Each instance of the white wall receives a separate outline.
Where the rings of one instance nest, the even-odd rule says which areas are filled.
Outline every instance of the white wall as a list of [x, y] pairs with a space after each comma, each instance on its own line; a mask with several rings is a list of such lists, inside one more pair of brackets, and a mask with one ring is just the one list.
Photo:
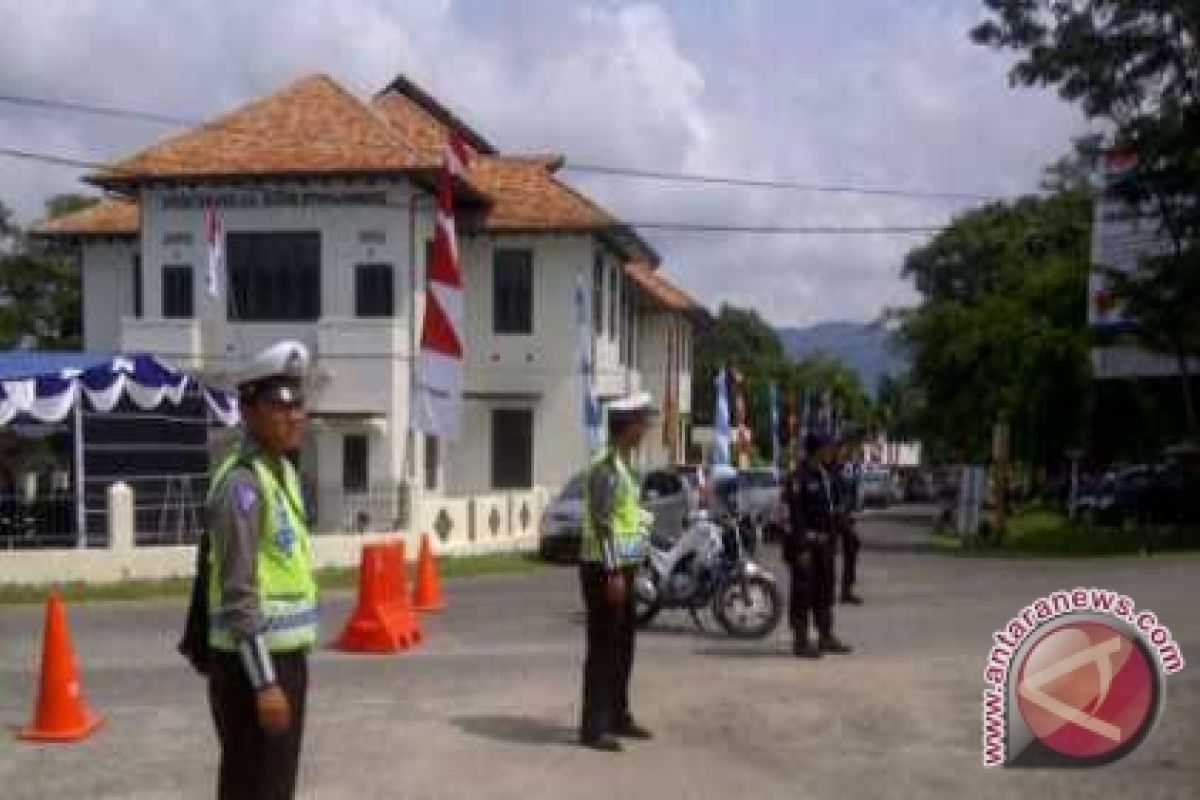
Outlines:
[[124, 239], [107, 239], [85, 240], [80, 246], [83, 306], [83, 349], [113, 353], [121, 348], [120, 318], [134, 314], [134, 267], [138, 244], [135, 237]]
[[[531, 408], [534, 413], [533, 483], [556, 488], [585, 463], [586, 449], [582, 419], [582, 392], [578, 367], [578, 330], [575, 318], [574, 290], [578, 274], [590, 288], [594, 240], [590, 235], [523, 235], [519, 236], [474, 236], [460, 242], [465, 287], [466, 347], [466, 400], [464, 404], [464, 435], [451, 452], [447, 472], [448, 490], [455, 493], [491, 490], [491, 411], [496, 408]], [[493, 307], [493, 251], [506, 248], [531, 249], [533, 256], [533, 306], [531, 335], [498, 335], [494, 333]]]

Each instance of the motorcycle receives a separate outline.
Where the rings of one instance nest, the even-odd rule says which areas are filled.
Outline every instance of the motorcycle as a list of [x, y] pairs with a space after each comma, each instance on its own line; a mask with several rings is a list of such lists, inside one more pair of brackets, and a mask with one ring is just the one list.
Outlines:
[[746, 520], [739, 521], [735, 514], [724, 514], [712, 520], [703, 511], [675, 542], [666, 542], [651, 538], [647, 555], [633, 581], [638, 626], [645, 626], [666, 608], [688, 610], [698, 628], [703, 629], [698, 613], [708, 606], [727, 635], [748, 640], [764, 638], [774, 631], [782, 617], [782, 598], [773, 575], [754, 561], [750, 555], [749, 544], [754, 533]]

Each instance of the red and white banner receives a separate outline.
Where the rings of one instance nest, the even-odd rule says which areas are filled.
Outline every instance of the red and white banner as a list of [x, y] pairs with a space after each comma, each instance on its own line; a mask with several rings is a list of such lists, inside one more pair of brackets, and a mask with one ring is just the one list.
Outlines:
[[210, 297], [215, 298], [219, 297], [221, 282], [220, 278], [224, 271], [224, 232], [223, 223], [217, 210], [214, 206], [210, 205], [205, 208], [205, 239], [207, 250], [207, 268], [205, 278], [206, 289]]
[[469, 149], [459, 136], [452, 134], [446, 148], [437, 194], [435, 227], [431, 261], [427, 266], [425, 303], [420, 343], [421, 350], [413, 401], [412, 425], [414, 429], [436, 437], [453, 440], [458, 438], [461, 428], [464, 338], [463, 309], [463, 284], [458, 255], [453, 204], [453, 178], [464, 176], [470, 160]]

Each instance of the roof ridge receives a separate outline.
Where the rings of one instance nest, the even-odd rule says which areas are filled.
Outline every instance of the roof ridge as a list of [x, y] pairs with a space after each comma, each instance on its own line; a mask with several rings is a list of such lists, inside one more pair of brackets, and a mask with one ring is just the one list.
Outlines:
[[[313, 171], [396, 169], [415, 166], [420, 160], [418, 152], [376, 110], [324, 72], [306, 75], [271, 93], [247, 101], [214, 118], [160, 140], [127, 157], [111, 163], [88, 179], [101, 184], [165, 173], [170, 176], [219, 174], [227, 169], [230, 174], [250, 173], [236, 148], [258, 149], [265, 152], [277, 147], [307, 151]], [[225, 155], [225, 165], [220, 168], [187, 168], [198, 159], [219, 162]], [[321, 137], [312, 134], [327, 122], [328, 132]], [[222, 152], [221, 144], [232, 145], [231, 152]], [[407, 156], [411, 164], [399, 163]], [[291, 98], [297, 98], [294, 105], [287, 104]]]

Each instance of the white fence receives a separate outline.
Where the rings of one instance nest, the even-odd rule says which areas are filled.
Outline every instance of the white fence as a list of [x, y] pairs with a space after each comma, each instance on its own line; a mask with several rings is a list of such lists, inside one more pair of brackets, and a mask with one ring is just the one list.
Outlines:
[[[495, 493], [468, 497], [418, 496], [412, 517], [418, 524], [404, 531], [364, 533], [322, 533], [312, 537], [315, 567], [347, 567], [357, 565], [362, 544], [385, 539], [403, 538], [409, 560], [416, 558], [421, 534], [428, 532], [436, 554], [457, 556], [502, 552], [530, 552], [537, 549], [538, 521], [549, 496], [543, 488], [526, 491]], [[186, 545], [150, 546], [135, 544], [135, 500], [133, 491], [125, 484], [115, 484], [108, 489], [108, 546], [103, 548], [44, 549], [0, 551], [0, 585], [41, 585], [55, 583], [107, 583], [128, 580], [154, 580], [193, 575], [195, 563], [195, 547]]]

